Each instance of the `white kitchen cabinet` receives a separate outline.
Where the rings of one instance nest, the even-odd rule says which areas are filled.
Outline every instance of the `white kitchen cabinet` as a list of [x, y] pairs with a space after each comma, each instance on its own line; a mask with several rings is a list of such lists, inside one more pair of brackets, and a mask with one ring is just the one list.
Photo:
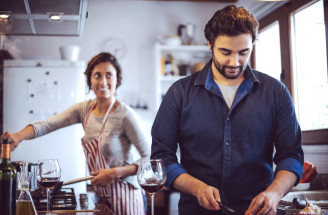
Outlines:
[[156, 43], [154, 47], [154, 62], [156, 78], [156, 108], [157, 110], [165, 94], [169, 88], [173, 83], [181, 78], [185, 77], [198, 71], [207, 63], [211, 56], [211, 51], [207, 45], [183, 45], [177, 46], [163, 45]]

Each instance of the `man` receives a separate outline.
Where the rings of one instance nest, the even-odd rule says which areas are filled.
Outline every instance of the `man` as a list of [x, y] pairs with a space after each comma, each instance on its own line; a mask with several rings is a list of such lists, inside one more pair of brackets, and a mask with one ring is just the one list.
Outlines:
[[[227, 6], [214, 14], [205, 27], [205, 36], [208, 41], [208, 45], [212, 52], [212, 60], [200, 71], [173, 84], [165, 96], [158, 112], [152, 128], [152, 158], [163, 159], [167, 170], [167, 178], [166, 187], [180, 191], [179, 215], [230, 214], [227, 210], [219, 207], [218, 201], [236, 210], [236, 214], [245, 214], [246, 210], [250, 214], [276, 214], [278, 202], [292, 187], [298, 183], [301, 177], [304, 158], [301, 143], [301, 130], [296, 118], [291, 97], [285, 85], [271, 77], [250, 68], [247, 64], [249, 60], [258, 30], [258, 23], [255, 17], [243, 7]], [[181, 163], [179, 163], [176, 154], [178, 144], [181, 151]], [[273, 161], [276, 165], [275, 172], [273, 168]]]

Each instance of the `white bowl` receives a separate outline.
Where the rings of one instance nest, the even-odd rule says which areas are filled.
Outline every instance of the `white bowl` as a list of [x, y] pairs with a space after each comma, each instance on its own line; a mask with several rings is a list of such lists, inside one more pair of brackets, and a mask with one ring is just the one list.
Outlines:
[[72, 45], [69, 45], [65, 46], [61, 46], [60, 48], [60, 52], [62, 60], [77, 61], [78, 59], [81, 48], [80, 46]]
[[181, 38], [179, 36], [175, 35], [167, 35], [169, 36], [165, 36], [164, 39], [164, 43], [167, 45], [173, 46], [177, 46], [181, 45], [182, 41], [181, 43]]
[[310, 188], [310, 183], [299, 183], [297, 186], [293, 187], [291, 191], [303, 191], [311, 189]]

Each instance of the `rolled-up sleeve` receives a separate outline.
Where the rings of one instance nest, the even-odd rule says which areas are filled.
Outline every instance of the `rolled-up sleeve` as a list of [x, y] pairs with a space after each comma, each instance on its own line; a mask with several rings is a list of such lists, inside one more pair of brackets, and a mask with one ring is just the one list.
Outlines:
[[174, 83], [171, 87], [166, 94], [158, 111], [152, 127], [152, 137], [151, 158], [164, 160], [165, 165], [167, 172], [167, 178], [166, 187], [171, 189], [171, 186], [176, 177], [187, 171], [179, 164], [176, 154], [179, 140], [179, 124], [180, 118], [179, 103], [180, 103], [176, 85]]
[[304, 159], [304, 155], [302, 147], [302, 140], [301, 129], [297, 120], [293, 104], [292, 99], [286, 87], [283, 84], [278, 95], [276, 103], [277, 107], [276, 118], [276, 126], [274, 140], [275, 145], [276, 149], [276, 153], [274, 157], [274, 161], [277, 166], [275, 173], [281, 170], [286, 170], [295, 173], [298, 179], [295, 185], [298, 184], [302, 176], [303, 167]]

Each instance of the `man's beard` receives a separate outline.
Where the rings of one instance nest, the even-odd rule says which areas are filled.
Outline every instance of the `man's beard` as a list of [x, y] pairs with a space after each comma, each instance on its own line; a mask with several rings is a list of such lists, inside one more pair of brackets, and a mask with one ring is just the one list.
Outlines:
[[[239, 66], [235, 67], [223, 65], [219, 65], [221, 64], [215, 59], [213, 52], [212, 54], [212, 60], [216, 68], [220, 73], [223, 76], [228, 79], [237, 79], [240, 75], [246, 68], [247, 64], [246, 64]], [[224, 71], [227, 69], [239, 69], [238, 73], [233, 75], [229, 74]]]

